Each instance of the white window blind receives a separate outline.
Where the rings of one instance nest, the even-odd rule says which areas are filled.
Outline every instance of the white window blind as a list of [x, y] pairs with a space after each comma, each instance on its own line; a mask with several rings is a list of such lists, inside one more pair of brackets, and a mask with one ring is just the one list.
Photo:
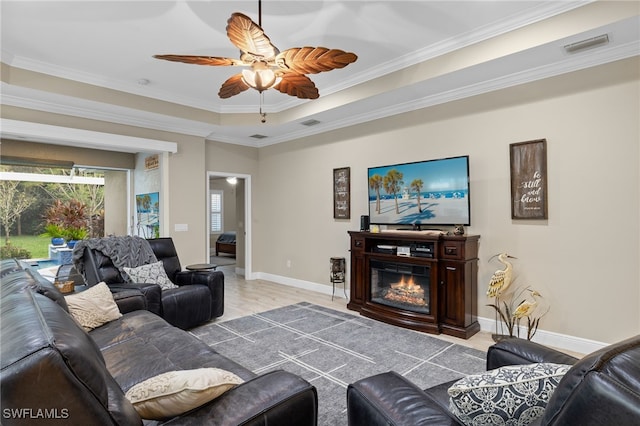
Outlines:
[[211, 223], [211, 233], [222, 233], [222, 215], [223, 195], [223, 191], [211, 191], [211, 203], [210, 207]]

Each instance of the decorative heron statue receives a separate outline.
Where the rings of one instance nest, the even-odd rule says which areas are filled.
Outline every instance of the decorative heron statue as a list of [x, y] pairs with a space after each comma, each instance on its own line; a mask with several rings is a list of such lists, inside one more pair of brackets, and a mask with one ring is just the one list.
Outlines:
[[506, 259], [509, 258], [517, 259], [516, 258], [505, 253], [503, 253], [493, 256], [488, 260], [490, 261], [497, 256], [499, 261], [506, 267], [502, 270], [496, 270], [491, 279], [488, 287], [487, 294], [488, 297], [497, 297], [509, 287], [512, 281], [512, 276], [513, 268], [511, 263]]
[[520, 303], [516, 308], [513, 313], [513, 317], [517, 319], [521, 319], [521, 318], [530, 316], [538, 305], [538, 300], [537, 302], [536, 297], [541, 297], [540, 293], [534, 290], [529, 290], [533, 299], [533, 300], [525, 300]]
[[515, 320], [519, 337], [520, 329], [520, 319], [527, 317], [527, 339], [530, 341], [537, 330], [541, 317], [545, 315], [546, 312], [536, 318], [531, 317], [538, 305], [538, 301], [535, 297], [542, 297], [538, 291], [529, 289], [528, 290], [531, 294], [532, 300], [525, 299], [517, 306], [512, 315]]
[[[513, 277], [513, 265], [506, 259], [515, 257], [511, 256], [506, 253], [501, 253], [490, 257], [489, 262], [497, 256], [499, 261], [505, 266], [504, 269], [500, 269], [496, 270], [490, 280], [487, 292], [487, 296], [495, 299], [495, 303], [487, 305], [494, 308], [496, 312], [496, 333], [493, 337], [496, 342], [499, 335], [498, 333], [498, 314], [506, 326], [510, 336], [513, 336], [514, 319], [510, 314], [508, 305], [504, 303], [504, 308], [505, 312], [503, 313], [499, 297], [511, 284]], [[502, 331], [502, 322], [500, 326]]]

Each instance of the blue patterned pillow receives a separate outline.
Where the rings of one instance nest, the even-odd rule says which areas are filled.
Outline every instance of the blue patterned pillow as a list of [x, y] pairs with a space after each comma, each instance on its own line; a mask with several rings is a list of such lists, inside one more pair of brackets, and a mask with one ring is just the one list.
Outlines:
[[561, 378], [572, 366], [552, 363], [538, 363], [523, 365], [506, 366], [481, 374], [468, 376], [454, 383], [448, 390], [451, 411], [464, 425], [526, 425], [541, 417], [552, 394]]
[[166, 273], [162, 261], [157, 261], [159, 262], [144, 265], [134, 268], [124, 267], [123, 269], [133, 283], [154, 283], [159, 285], [163, 290], [166, 289], [177, 288], [177, 286], [171, 282]]

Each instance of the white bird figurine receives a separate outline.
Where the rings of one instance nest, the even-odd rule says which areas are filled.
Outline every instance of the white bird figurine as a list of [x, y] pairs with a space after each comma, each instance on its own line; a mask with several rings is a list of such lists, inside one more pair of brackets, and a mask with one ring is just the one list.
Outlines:
[[534, 290], [529, 290], [534, 300], [525, 300], [518, 305], [512, 314], [514, 318], [520, 319], [531, 315], [537, 306], [539, 302], [534, 298], [541, 297], [540, 293]]
[[[510, 258], [516, 258], [505, 253], [502, 253], [497, 255], [500, 262], [505, 265], [505, 269], [495, 271], [490, 281], [487, 292], [488, 297], [498, 297], [502, 292], [508, 288], [512, 281], [512, 276], [513, 268], [511, 263], [505, 259]], [[493, 259], [494, 256], [489, 260]]]

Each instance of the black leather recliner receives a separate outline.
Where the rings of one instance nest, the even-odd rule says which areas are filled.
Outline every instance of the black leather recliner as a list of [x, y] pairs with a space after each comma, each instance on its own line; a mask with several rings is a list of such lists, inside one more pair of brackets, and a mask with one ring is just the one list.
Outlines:
[[169, 323], [182, 329], [188, 329], [222, 315], [224, 308], [224, 274], [220, 271], [182, 271], [175, 247], [171, 237], [147, 240], [158, 260], [162, 261], [168, 277], [178, 288], [162, 290], [157, 284], [127, 283], [109, 257], [98, 250], [85, 248], [82, 259], [85, 280], [89, 286], [103, 281], [113, 289], [129, 288], [134, 287], [140, 289], [146, 296], [148, 310], [161, 316]]
[[[552, 395], [542, 416], [531, 425], [640, 425], [640, 334], [599, 350], [579, 359], [530, 341], [516, 338], [506, 339], [490, 347], [487, 354], [487, 369], [491, 370], [502, 366], [546, 362], [572, 365], [571, 369], [565, 374]], [[449, 397], [446, 391], [455, 381], [445, 383], [428, 389], [422, 390], [397, 373], [389, 372], [363, 379], [349, 385], [347, 392], [349, 426], [367, 426], [460, 425], [457, 419], [449, 410]]]
[[[166, 312], [164, 301], [164, 297], [171, 294], [175, 297], [183, 291], [187, 287], [201, 289], [197, 286], [206, 286], [209, 291], [209, 296], [202, 296], [210, 302], [210, 314], [207, 320], [222, 316], [224, 312], [224, 274], [220, 271], [213, 271], [209, 270], [201, 271], [183, 271], [181, 266], [173, 240], [168, 237], [147, 240], [158, 260], [162, 261], [166, 272], [170, 280], [175, 284], [182, 287], [180, 289], [166, 290], [163, 293], [163, 315], [168, 322], [172, 323], [170, 317], [176, 317], [176, 322], [181, 314], [180, 312]], [[166, 307], [167, 309], [178, 308], [180, 304], [176, 303]]]

